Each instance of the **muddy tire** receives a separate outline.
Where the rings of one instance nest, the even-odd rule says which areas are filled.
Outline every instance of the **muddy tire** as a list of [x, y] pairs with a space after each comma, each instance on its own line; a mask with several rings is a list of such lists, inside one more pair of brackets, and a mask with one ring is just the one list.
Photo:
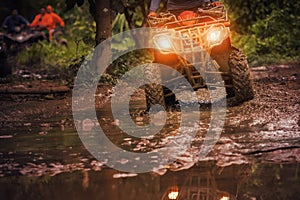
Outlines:
[[58, 40], [58, 44], [65, 47], [67, 50], [68, 48], [68, 43], [66, 39], [63, 38]]
[[68, 48], [68, 43], [66, 39], [62, 37], [63, 33], [62, 31], [55, 31], [53, 34], [53, 38], [55, 39], [57, 44], [61, 46], [64, 46], [67, 50]]
[[231, 71], [232, 81], [234, 96], [228, 99], [228, 103], [230, 106], [234, 106], [239, 104], [245, 101], [253, 99], [254, 95], [254, 92], [252, 86], [252, 82], [250, 78], [250, 72], [247, 60], [245, 54], [241, 51], [240, 50], [233, 47], [229, 60], [229, 66]]
[[164, 97], [163, 86], [160, 84], [156, 84], [160, 82], [161, 76], [159, 68], [155, 65], [151, 64], [148, 64], [145, 68], [144, 75], [145, 79], [153, 83], [149, 84], [148, 83], [145, 87], [146, 106], [146, 110], [149, 111], [149, 110], [152, 105], [159, 104], [165, 107], [165, 101]]

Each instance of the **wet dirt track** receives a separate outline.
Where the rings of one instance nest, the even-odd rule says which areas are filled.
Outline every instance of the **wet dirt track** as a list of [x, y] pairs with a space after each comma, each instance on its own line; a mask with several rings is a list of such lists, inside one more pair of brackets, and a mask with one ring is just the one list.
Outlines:
[[300, 160], [300, 121], [299, 117], [300, 109], [300, 87], [299, 66], [290, 66], [283, 65], [277, 66], [257, 67], [252, 69], [252, 77], [254, 82], [254, 86], [256, 94], [254, 99], [239, 106], [230, 108], [227, 117], [227, 122], [225, 126], [225, 135], [232, 139], [238, 146], [238, 151], [247, 156], [252, 156], [264, 162], [295, 162]]
[[[86, 151], [77, 135], [72, 118], [71, 94], [55, 100], [48, 100], [40, 96], [1, 96], [0, 107], [0, 177], [0, 197], [7, 199], [17, 199], [21, 197], [28, 199], [62, 199], [72, 193], [72, 198], [85, 199], [138, 199], [162, 199], [167, 198], [169, 186], [175, 182], [180, 189], [183, 200], [190, 190], [188, 184], [192, 182], [193, 172], [198, 171], [196, 181], [205, 178], [211, 181], [210, 188], [218, 194], [218, 199], [229, 195], [231, 199], [282, 199], [293, 199], [298, 196], [300, 149], [300, 122], [299, 118], [300, 106], [300, 67], [296, 65], [283, 65], [252, 68], [252, 75], [255, 92], [255, 98], [238, 106], [227, 109], [225, 125], [220, 139], [204, 160], [197, 157], [202, 139], [201, 134], [196, 136], [193, 140], [193, 145], [184, 153], [176, 157], [176, 161], [167, 167], [153, 170], [151, 174], [122, 173], [105, 167], [105, 163], [98, 161]], [[149, 147], [158, 147], [163, 145], [164, 140], [148, 139], [134, 140], [113, 131], [107, 132], [111, 140], [122, 148], [138, 152], [145, 150]], [[109, 130], [115, 130], [112, 126], [119, 125], [117, 121], [109, 116], [107, 109], [112, 90], [110, 86], [100, 87], [96, 97], [96, 106], [100, 123]], [[134, 113], [132, 117], [139, 123], [143, 124], [144, 118]], [[201, 129], [205, 130], [208, 126], [205, 111]], [[163, 135], [172, 139], [177, 135], [176, 131]], [[176, 117], [178, 113], [171, 112], [172, 117]], [[176, 125], [170, 124], [171, 129], [176, 129]], [[61, 191], [62, 182], [66, 189]], [[239, 183], [248, 179], [246, 184]], [[137, 100], [142, 95], [137, 95]]]
[[[220, 139], [212, 152], [209, 154], [208, 159], [218, 160], [220, 166], [248, 162], [253, 159], [257, 161], [268, 162], [300, 162], [300, 121], [299, 117], [300, 109], [299, 101], [300, 91], [300, 70], [298, 65], [280, 65], [278, 66], [264, 66], [252, 68], [252, 76], [255, 92], [255, 98], [252, 100], [235, 107], [228, 108], [225, 125]], [[14, 132], [21, 132], [15, 130], [23, 130], [25, 132], [35, 130], [41, 135], [48, 132], [44, 131], [45, 127], [69, 128], [74, 129], [74, 125], [72, 121], [71, 100], [70, 96], [57, 100], [31, 100], [27, 101], [23, 98], [14, 97], [15, 101], [8, 100], [6, 95], [5, 99], [0, 100], [1, 124], [1, 141], [14, 136]], [[103, 87], [98, 90], [98, 95], [96, 99], [96, 107], [101, 108], [107, 102], [112, 91], [110, 87]]]

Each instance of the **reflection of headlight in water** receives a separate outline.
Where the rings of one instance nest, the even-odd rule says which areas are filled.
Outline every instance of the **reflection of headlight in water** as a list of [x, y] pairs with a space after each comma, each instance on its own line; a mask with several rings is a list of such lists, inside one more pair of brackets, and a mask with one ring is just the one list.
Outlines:
[[23, 40], [24, 37], [21, 35], [20, 35], [15, 38], [19, 41]]
[[178, 196], [179, 192], [177, 191], [173, 191], [168, 194], [168, 198], [171, 200], [176, 200]]
[[230, 198], [226, 196], [224, 196], [219, 200], [230, 200]]

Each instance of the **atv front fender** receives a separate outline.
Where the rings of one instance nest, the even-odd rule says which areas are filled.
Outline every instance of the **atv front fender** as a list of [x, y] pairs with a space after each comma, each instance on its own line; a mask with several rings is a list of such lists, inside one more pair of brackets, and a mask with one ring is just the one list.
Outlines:
[[155, 49], [154, 50], [154, 63], [158, 63], [166, 65], [175, 69], [180, 65], [180, 61], [177, 54], [173, 53], [161, 53], [159, 50]]
[[220, 45], [213, 47], [211, 51], [211, 55], [212, 59], [213, 59], [217, 62], [220, 67], [219, 71], [220, 70], [222, 72], [230, 72], [229, 65], [229, 59], [232, 49], [230, 39], [229, 37], [223, 41]]

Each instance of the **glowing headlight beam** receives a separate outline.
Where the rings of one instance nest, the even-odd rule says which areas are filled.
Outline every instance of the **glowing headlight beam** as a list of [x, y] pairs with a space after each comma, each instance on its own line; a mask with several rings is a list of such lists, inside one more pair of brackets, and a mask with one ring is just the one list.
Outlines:
[[154, 41], [159, 50], [165, 52], [171, 52], [173, 49], [173, 45], [170, 39], [167, 35], [159, 35], [161, 36], [157, 36]]
[[226, 39], [228, 36], [228, 30], [223, 26], [216, 26], [211, 28], [205, 33], [204, 39], [208, 42], [208, 43], [211, 47], [214, 46], [221, 44], [225, 38]]
[[220, 42], [221, 36], [221, 31], [219, 30], [214, 30], [210, 32], [209, 32], [207, 36], [207, 38], [208, 42], [212, 43], [216, 43]]
[[23, 40], [24, 37], [21, 35], [20, 35], [15, 38], [19, 41]]

